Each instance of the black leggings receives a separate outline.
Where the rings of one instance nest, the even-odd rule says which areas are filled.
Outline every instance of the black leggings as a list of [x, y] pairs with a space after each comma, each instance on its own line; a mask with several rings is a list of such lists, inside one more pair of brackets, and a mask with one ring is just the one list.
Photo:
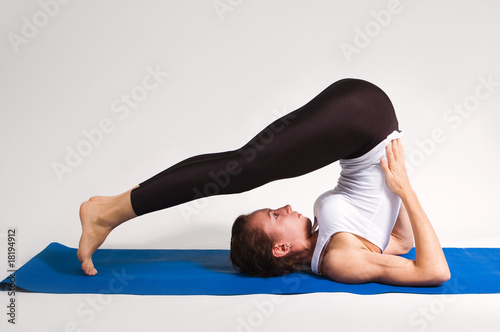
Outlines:
[[134, 212], [140, 215], [166, 208], [207, 196], [244, 192], [275, 180], [294, 177], [305, 174], [323, 167], [341, 159], [358, 157], [369, 151], [393, 131], [398, 129], [398, 123], [393, 106], [389, 98], [380, 88], [366, 81], [355, 79], [343, 79], [332, 84], [305, 105], [273, 122], [240, 149], [226, 152], [201, 155], [187, 159], [167, 169], [142, 183], [131, 192], [131, 201]]

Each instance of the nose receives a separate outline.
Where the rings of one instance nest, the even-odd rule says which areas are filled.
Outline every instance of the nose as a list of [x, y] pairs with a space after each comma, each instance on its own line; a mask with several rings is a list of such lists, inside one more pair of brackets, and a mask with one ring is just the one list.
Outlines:
[[286, 212], [287, 213], [289, 214], [293, 212], [292, 209], [290, 205], [287, 205], [284, 207]]

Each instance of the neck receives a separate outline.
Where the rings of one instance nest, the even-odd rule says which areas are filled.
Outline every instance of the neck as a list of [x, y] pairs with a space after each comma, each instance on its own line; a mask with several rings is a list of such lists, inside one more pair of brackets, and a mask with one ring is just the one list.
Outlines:
[[314, 231], [306, 240], [306, 244], [304, 247], [304, 249], [299, 252], [297, 252], [293, 254], [296, 262], [300, 264], [307, 265], [309, 266], [311, 264], [312, 258], [316, 244], [318, 235], [318, 231]]

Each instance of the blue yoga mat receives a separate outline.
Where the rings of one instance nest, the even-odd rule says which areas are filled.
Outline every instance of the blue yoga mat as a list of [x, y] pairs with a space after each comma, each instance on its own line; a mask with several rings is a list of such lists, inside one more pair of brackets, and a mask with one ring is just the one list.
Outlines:
[[[233, 295], [256, 294], [291, 294], [321, 292], [345, 292], [357, 294], [405, 293], [434, 294], [475, 294], [500, 293], [500, 248], [444, 248], [453, 278], [439, 287], [399, 287], [373, 283], [354, 285], [341, 284], [315, 275], [304, 273], [295, 273], [280, 277], [268, 278], [251, 277], [234, 270], [229, 260], [229, 250], [144, 250], [98, 249], [93, 256], [93, 260], [99, 272], [96, 276], [90, 277], [83, 274], [76, 256], [76, 249], [67, 247], [58, 243], [52, 243], [13, 274], [4, 279], [0, 285], [3, 291], [14, 285], [19, 289], [32, 292], [53, 293], [95, 293], [118, 294], [163, 295]], [[414, 249], [403, 257], [414, 258], [415, 254]]]

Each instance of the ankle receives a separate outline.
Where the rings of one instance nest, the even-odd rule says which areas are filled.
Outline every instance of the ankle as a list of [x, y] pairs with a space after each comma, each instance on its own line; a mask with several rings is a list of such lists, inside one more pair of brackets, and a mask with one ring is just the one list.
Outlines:
[[122, 223], [136, 216], [132, 208], [130, 201], [130, 197], [126, 193], [111, 197], [106, 200], [101, 202], [97, 220], [102, 225], [108, 227], [114, 228], [118, 226]]

